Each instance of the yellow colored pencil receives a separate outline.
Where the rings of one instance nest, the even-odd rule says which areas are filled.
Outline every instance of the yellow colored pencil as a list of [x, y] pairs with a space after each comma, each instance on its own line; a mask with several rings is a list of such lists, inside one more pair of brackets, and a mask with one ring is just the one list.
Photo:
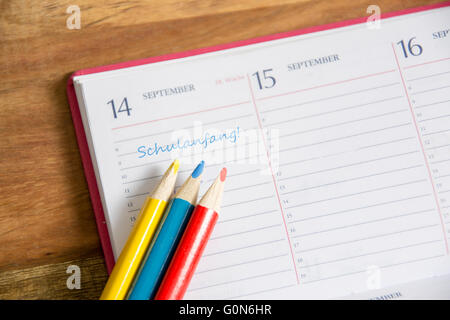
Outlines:
[[130, 288], [144, 258], [147, 249], [153, 237], [173, 190], [179, 166], [179, 161], [175, 160], [166, 171], [159, 184], [147, 199], [142, 209], [126, 243], [122, 250], [104, 289], [99, 300], [121, 300], [125, 299]]

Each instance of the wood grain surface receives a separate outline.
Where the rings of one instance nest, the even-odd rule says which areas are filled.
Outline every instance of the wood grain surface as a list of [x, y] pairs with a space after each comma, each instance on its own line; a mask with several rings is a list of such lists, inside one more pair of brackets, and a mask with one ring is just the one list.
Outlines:
[[[365, 16], [367, 7], [372, 4], [380, 6], [383, 13], [439, 2], [426, 0], [232, 0], [190, 0], [126, 1], [86, 0], [22, 1], [0, 0], [0, 272], [0, 299], [96, 299], [100, 294], [107, 277], [92, 209], [82, 167], [65, 92], [65, 85], [69, 75], [79, 69], [176, 52]], [[66, 287], [67, 267], [73, 264], [81, 267], [81, 290], [70, 290]], [[81, 10], [81, 29], [70, 30], [66, 27], [67, 9], [71, 5], [78, 5]]]

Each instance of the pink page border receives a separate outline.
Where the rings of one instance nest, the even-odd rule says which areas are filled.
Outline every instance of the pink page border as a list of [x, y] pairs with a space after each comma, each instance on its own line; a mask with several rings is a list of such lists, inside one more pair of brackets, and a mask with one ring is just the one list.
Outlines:
[[[91, 74], [148, 64], [198, 55], [233, 48], [285, 38], [353, 25], [366, 22], [367, 16], [355, 19], [339, 22], [276, 34], [224, 44], [181, 52], [125, 62], [80, 70], [72, 74], [68, 80], [67, 85], [67, 94], [78, 144], [87, 182], [99, 234], [105, 258], [108, 273], [111, 272], [115, 262], [109, 235], [95, 175], [78, 104], [73, 83], [73, 79], [75, 76]], [[445, 2], [429, 5], [383, 14], [381, 18], [383, 19], [450, 6], [450, 0]]]

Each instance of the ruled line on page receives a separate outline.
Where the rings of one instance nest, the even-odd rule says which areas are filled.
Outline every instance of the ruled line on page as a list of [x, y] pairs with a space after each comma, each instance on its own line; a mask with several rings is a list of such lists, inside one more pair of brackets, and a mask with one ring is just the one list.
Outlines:
[[[416, 137], [409, 137], [405, 138], [397, 139], [380, 143], [358, 147], [357, 149], [349, 151], [337, 152], [309, 158], [305, 159], [301, 159], [294, 161], [279, 164], [283, 167], [295, 164], [321, 159], [326, 159], [326, 158], [344, 154], [347, 153], [361, 150], [369, 148], [373, 148], [393, 143], [402, 142], [407, 140], [416, 139]], [[283, 181], [283, 178], [277, 180]]]
[[398, 184], [387, 186], [372, 189], [343, 195], [335, 197], [327, 198], [310, 202], [306, 202], [298, 204], [299, 205], [292, 206], [289, 208], [296, 208], [313, 204], [320, 203], [326, 201], [330, 201], [344, 198], [362, 194], [384, 190], [390, 189], [393, 188], [400, 187], [417, 183], [422, 183], [427, 181], [427, 179], [422, 179], [418, 180], [410, 181], [409, 182]]
[[232, 218], [224, 220], [220, 220], [220, 218], [217, 224], [231, 222], [244, 219], [251, 218], [262, 215], [274, 213], [278, 212], [278, 210], [267, 210], [269, 211], [265, 211], [248, 215], [236, 217], [237, 218]]
[[241, 298], [247, 296], [258, 294], [262, 293], [275, 291], [278, 290], [296, 286], [295, 284], [291, 284], [283, 286], [271, 288], [263, 290], [256, 291], [249, 293], [231, 297], [227, 297], [223, 299], [234, 299]]
[[[333, 198], [329, 198], [328, 200], [332, 200], [339, 199], [344, 197], [362, 194], [369, 192], [383, 190], [394, 187], [408, 185], [412, 184], [426, 181], [426, 179], [419, 179], [421, 180], [416, 180], [400, 184], [393, 185], [389, 186], [381, 187], [365, 191], [359, 191], [358, 193], [354, 193], [337, 197]], [[305, 191], [302, 189], [298, 189], [296, 190], [291, 191], [281, 194], [283, 195], [297, 193]], [[321, 200], [318, 202], [327, 201], [325, 200]]]
[[446, 118], [450, 117], [450, 114], [445, 114], [447, 115], [441, 115], [436, 117], [420, 120], [418, 121], [419, 123], [428, 121], [432, 121], [434, 120]]
[[[400, 125], [391, 126], [379, 129], [371, 130], [355, 134], [349, 135], [342, 137], [331, 139], [320, 141], [308, 144], [282, 149], [278, 152], [283, 152], [287, 151], [296, 150], [302, 148], [314, 146], [319, 145], [325, 143], [334, 142], [343, 140], [360, 136], [375, 133], [384, 131], [394, 129], [411, 125], [411, 121], [407, 123], [399, 124]], [[280, 136], [280, 138], [285, 138], [285, 137], [297, 134], [296, 132], [295, 134], [283, 135]]]
[[232, 252], [247, 249], [262, 246], [279, 242], [286, 241], [285, 237], [281, 239], [273, 240], [265, 242], [262, 242], [251, 245], [249, 245], [241, 247], [229, 249], [216, 252], [208, 253], [203, 255], [203, 257], [207, 257], [220, 254]]
[[[348, 96], [360, 93], [390, 87], [401, 84], [399, 82], [395, 82], [387, 85], [372, 87], [355, 91], [351, 91], [343, 94], [335, 95], [323, 98], [320, 98], [307, 101], [286, 106], [278, 107], [266, 110], [262, 110], [261, 113], [264, 114], [272, 112], [277, 111], [283, 110], [296, 107], [295, 108], [314, 103], [321, 102], [334, 99]], [[378, 103], [397, 99], [401, 97], [396, 96], [383, 99], [370, 102], [349, 107], [345, 108], [348, 109], [355, 108]], [[340, 108], [340, 111], [345, 109]]]
[[156, 160], [149, 162], [137, 165], [130, 166], [126, 167], [120, 168], [120, 171], [122, 171], [139, 168], [151, 165], [154, 165], [160, 163], [165, 163], [172, 160], [173, 159], [163, 159], [159, 160]]
[[253, 229], [237, 232], [236, 232], [229, 234], [222, 235], [214, 237], [211, 237], [209, 240], [211, 241], [224, 238], [236, 236], [249, 233], [255, 232], [263, 230], [272, 229], [277, 227], [281, 227], [283, 225], [280, 223], [276, 224], [267, 226], [260, 227]]
[[428, 107], [436, 105], [450, 102], [450, 100], [444, 100], [446, 101], [441, 101], [435, 102], [428, 104], [416, 106], [414, 106], [414, 109], [425, 108], [423, 107]]
[[311, 251], [324, 249], [327, 248], [343, 245], [350, 244], [362, 241], [375, 239], [389, 236], [393, 235], [397, 235], [401, 233], [403, 233], [420, 230], [436, 227], [439, 227], [439, 224], [431, 224], [433, 225], [428, 225], [412, 228], [402, 230], [398, 230], [394, 232], [387, 233], [356, 239], [351, 240], [342, 242], [337, 242], [332, 244], [316, 247], [306, 249], [299, 251], [296, 252], [296, 254], [300, 254]]
[[405, 138], [397, 139], [389, 141], [378, 143], [366, 146], [360, 147], [357, 149], [355, 150], [360, 150], [365, 149], [382, 146], [393, 143], [402, 142], [408, 140], [416, 139], [416, 137], [407, 137]]
[[243, 278], [238, 279], [230, 280], [223, 282], [209, 285], [201, 287], [193, 288], [186, 290], [189, 292], [195, 291], [208, 288], [215, 287], [237, 282], [245, 281], [253, 279], [261, 278], [270, 276], [282, 273], [290, 272], [294, 272], [294, 270], [290, 269], [285, 269], [277, 271], [261, 274], [255, 275]]
[[118, 157], [122, 157], [130, 155], [136, 154], [136, 151], [131, 152], [123, 153], [117, 155]]
[[265, 182], [249, 185], [239, 187], [230, 189], [226, 189], [225, 192], [230, 192], [242, 190], [247, 189], [264, 185], [271, 184], [273, 183], [270, 181], [266, 181], [268, 182]]
[[[385, 202], [381, 202], [370, 205], [348, 209], [341, 210], [332, 212], [330, 213], [298, 219], [288, 222], [290, 223], [294, 223], [321, 218], [336, 215], [362, 210], [375, 207], [392, 204], [397, 203], [404, 201], [409, 201], [414, 199], [418, 199], [431, 196], [433, 195], [429, 192], [428, 194], [424, 194], [411, 197], [397, 199]], [[289, 207], [286, 209], [290, 209], [294, 207]]]
[[426, 149], [426, 151], [429, 150], [433, 150], [446, 147], [450, 147], [450, 144], [447, 144], [443, 145], [432, 147]]
[[450, 71], [446, 71], [446, 72], [435, 73], [430, 75], [424, 76], [419, 77], [411, 79], [406, 79], [406, 81], [410, 82], [418, 80], [427, 79], [433, 77], [440, 76], [446, 74], [450, 74]]
[[275, 259], [288, 256], [289, 254], [290, 253], [285, 253], [283, 254], [255, 259], [238, 263], [232, 264], [227, 265], [214, 268], [197, 271], [196, 272], [195, 274], [202, 274], [225, 269], [254, 263]]
[[227, 179], [231, 177], [240, 176], [245, 174], [254, 173], [260, 171], [260, 169], [255, 169], [257, 170], [252, 170], [243, 172], [241, 173], [227, 174]]
[[[227, 172], [227, 180], [229, 180], [229, 178], [233, 178], [244, 175], [254, 173], [261, 171], [261, 169], [255, 169], [257, 170], [252, 170], [248, 171], [240, 172], [232, 174], [229, 175]], [[205, 180], [205, 182], [211, 182], [216, 180], [216, 177]], [[207, 166], [210, 167], [212, 166]], [[220, 165], [222, 165], [221, 163]]]
[[391, 73], [397, 71], [394, 69], [392, 70], [387, 70], [387, 71], [370, 74], [357, 77], [343, 80], [335, 82], [328, 83], [308, 88], [301, 89], [284, 93], [266, 97], [256, 99], [259, 101], [262, 100], [271, 99], [277, 97], [298, 93], [311, 90], [340, 84], [354, 81], [363, 79]]
[[146, 192], [142, 193], [133, 195], [126, 196], [125, 198], [130, 199], [128, 198], [133, 198], [141, 196], [145, 196], [149, 194], [151, 192]]
[[[294, 161], [284, 163], [280, 163], [279, 167], [284, 167], [296, 164], [298, 164], [315, 160], [324, 159], [331, 157], [353, 152], [355, 150], [349, 150], [351, 151], [346, 151], [336, 152], [329, 154], [322, 155], [309, 158], [301, 159]], [[283, 178], [279, 178], [278, 181], [282, 181]]]
[[431, 162], [431, 164], [435, 165], [433, 164], [438, 164], [450, 161], [450, 157], [449, 159], [447, 159]]
[[[334, 153], [321, 156], [317, 156], [303, 159], [297, 159], [299, 160], [284, 163], [280, 163], [279, 167], [283, 167], [291, 165], [296, 164], [307, 162], [320, 159], [326, 159], [326, 158], [334, 156], [339, 155], [346, 153], [347, 152], [337, 152], [339, 153]], [[282, 181], [283, 180], [279, 178], [278, 181]]]
[[245, 204], [247, 203], [254, 202], [267, 199], [273, 198], [276, 196], [274, 195], [270, 195], [268, 196], [258, 197], [258, 198], [242, 201], [229, 204], [220, 206], [223, 208], [228, 207], [229, 207], [237, 205]]
[[373, 255], [400, 250], [419, 246], [424, 245], [440, 242], [444, 242], [441, 238], [436, 240], [426, 241], [398, 247], [395, 247], [387, 249], [376, 251], [374, 251], [362, 254], [347, 257], [331, 260], [321, 262], [313, 264], [306, 265], [304, 266], [300, 266], [299, 269], [304, 268], [316, 267], [316, 266], [328, 264], [338, 262], [340, 262], [363, 257]]
[[[144, 181], [153, 179], [160, 178], [164, 175], [162, 174], [157, 174], [159, 175], [155, 175], [143, 178], [127, 181], [122, 183], [123, 185], [132, 183]], [[186, 170], [180, 170], [179, 169], [178, 174], [191, 173], [192, 171], [192, 169], [188, 169]]]
[[[433, 259], [439, 258], [445, 256], [444, 254], [439, 254], [441, 255], [436, 255], [428, 257], [417, 259], [407, 261], [399, 263], [392, 264], [380, 266], [380, 269], [393, 267], [412, 263], [420, 262]], [[356, 274], [363, 273], [367, 272], [367, 268], [362, 270], [341, 274], [337, 275], [313, 280], [302, 282], [305, 284], [307, 284], [315, 282], [343, 277]]]
[[450, 60], [450, 57], [446, 58], [444, 58], [436, 60], [434, 60], [422, 63], [409, 66], [403, 67], [403, 69], [408, 69], [417, 67], [430, 64], [441, 62], [445, 61]]
[[[280, 178], [279, 181], [283, 181], [297, 178], [314, 174], [326, 172], [340, 169], [347, 168], [363, 164], [380, 161], [383, 160], [395, 158], [407, 155], [418, 153], [421, 151], [417, 150], [413, 150], [415, 151], [411, 151], [403, 153], [386, 156], [368, 160], [356, 162], [340, 166], [314, 171], [298, 175], [286, 177], [287, 178]], [[286, 164], [282, 164], [283, 167], [287, 165], [288, 165], [292, 164], [290, 163]]]
[[336, 184], [348, 182], [355, 181], [368, 178], [382, 175], [387, 174], [399, 172], [416, 168], [423, 167], [424, 165], [422, 164], [418, 164], [420, 165], [417, 165], [401, 168], [385, 171], [372, 174], [368, 175], [360, 176], [352, 178], [341, 180], [323, 184], [313, 186], [299, 189], [295, 191], [290, 192], [282, 193], [282, 195], [287, 194], [294, 192], [297, 192], [310, 190], [325, 187]]
[[[163, 131], [152, 133], [147, 135], [123, 139], [112, 142], [115, 144], [136, 140], [144, 138], [147, 138], [159, 135], [163, 135], [169, 133], [171, 133], [175, 130], [174, 129]], [[235, 116], [235, 117], [207, 122], [202, 122], [202, 125], [206, 126], [212, 124], [225, 122], [238, 119], [243, 119], [248, 118], [254, 116], [253, 114], [244, 114], [246, 115]], [[195, 125], [191, 126], [185, 127], [184, 128], [178, 129], [176, 130], [189, 130], [195, 128]]]
[[[379, 100], [369, 102], [361, 104], [354, 105], [346, 107], [322, 112], [290, 119], [268, 124], [266, 127], [271, 127], [275, 125], [282, 124], [286, 122], [296, 121], [299, 120], [308, 119], [325, 115], [328, 115], [333, 113], [337, 113], [350, 110], [364, 107], [384, 102], [395, 100], [396, 100], [404, 97], [402, 96], [395, 96], [393, 97], [387, 98]], [[300, 106], [297, 103], [296, 105], [292, 105], [287, 107], [281, 107], [284, 108], [288, 108], [296, 106]], [[269, 111], [265, 111], [261, 113], [264, 113]]]
[[423, 210], [411, 212], [403, 214], [377, 219], [370, 220], [352, 224], [326, 229], [321, 230], [292, 236], [292, 238], [297, 238], [306, 237], [319, 234], [324, 233], [340, 230], [353, 227], [369, 224], [388, 220], [396, 219], [408, 216], [427, 213], [435, 211], [433, 207], [432, 209]]
[[450, 129], [445, 129], [447, 130], [442, 130], [429, 133], [426, 133], [422, 135], [424, 136], [428, 136], [437, 134], [449, 132], [450, 130]]
[[429, 89], [417, 92], [411, 92], [411, 95], [417, 95], [430, 92], [436, 91], [444, 89], [450, 88], [450, 85], [445, 86], [436, 88]]
[[[299, 131], [281, 136], [280, 138], [300, 134], [308, 133], [321, 130], [338, 127], [344, 125], [357, 123], [363, 121], [375, 119], [382, 117], [383, 117], [408, 111], [408, 109], [403, 109], [390, 112], [375, 115], [358, 119], [342, 122], [335, 124], [319, 127], [301, 131]], [[283, 122], [288, 123], [296, 121], [297, 120], [288, 120]], [[270, 124], [268, 126], [272, 127]]]
[[[258, 153], [258, 154], [245, 157], [241, 158], [233, 159], [216, 163], [210, 164], [209, 163], [208, 168], [216, 167], [218, 166], [223, 167], [224, 164], [232, 164], [234, 163], [239, 164], [240, 161], [249, 160], [249, 162], [250, 164], [252, 160], [260, 160], [260, 157], [264, 155], [263, 153]], [[212, 181], [216, 179], [214, 179], [209, 180]], [[261, 171], [261, 169], [257, 170], [260, 171]], [[228, 174], [227, 177], [229, 177]]]
[[138, 179], [132, 180], [125, 182], [121, 183], [124, 184], [122, 185], [129, 184], [137, 182], [145, 181], [153, 179], [162, 177], [162, 175], [154, 175], [156, 176], [152, 176]]
[[197, 111], [165, 117], [160, 118], [147, 121], [140, 122], [112, 128], [112, 130], [117, 130], [132, 127], [138, 126], [146, 124], [151, 123], [167, 120], [194, 115], [206, 112], [217, 111], [215, 110], [225, 109], [242, 105], [250, 103], [252, 101], [245, 101], [237, 103], [228, 105], [227, 105], [210, 108]]

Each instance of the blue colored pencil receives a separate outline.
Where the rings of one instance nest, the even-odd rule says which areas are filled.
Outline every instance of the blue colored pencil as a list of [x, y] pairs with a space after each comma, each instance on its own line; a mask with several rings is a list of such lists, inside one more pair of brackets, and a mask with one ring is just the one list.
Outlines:
[[148, 300], [154, 297], [168, 267], [186, 226], [192, 213], [196, 203], [200, 185], [200, 179], [204, 166], [203, 160], [195, 169], [191, 175], [180, 188], [176, 194], [169, 208], [152, 247], [150, 248], [145, 261], [137, 278], [136, 279], [128, 297], [129, 300]]

